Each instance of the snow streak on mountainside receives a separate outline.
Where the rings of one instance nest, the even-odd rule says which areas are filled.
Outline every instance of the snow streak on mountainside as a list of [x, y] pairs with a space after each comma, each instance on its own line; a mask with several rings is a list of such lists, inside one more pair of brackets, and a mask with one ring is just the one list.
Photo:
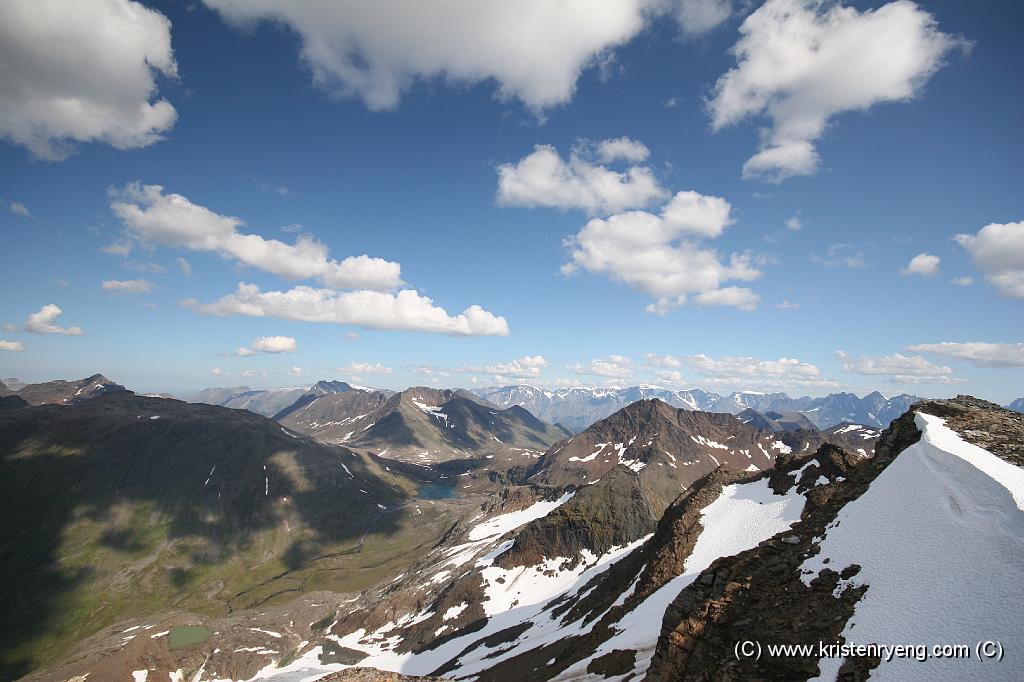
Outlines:
[[548, 390], [525, 385], [510, 386], [475, 389], [474, 393], [501, 407], [520, 405], [545, 421], [557, 423], [577, 432], [637, 400], [655, 398], [681, 409], [737, 414], [749, 408], [761, 413], [775, 412], [784, 415], [800, 413], [818, 428], [825, 428], [845, 422], [859, 423], [884, 428], [920, 398], [904, 394], [887, 399], [875, 391], [861, 398], [851, 393], [836, 393], [820, 398], [799, 397], [794, 399], [784, 393], [738, 392], [725, 396], [699, 389], [676, 390], [647, 385], [624, 388], [588, 388], [582, 387]]

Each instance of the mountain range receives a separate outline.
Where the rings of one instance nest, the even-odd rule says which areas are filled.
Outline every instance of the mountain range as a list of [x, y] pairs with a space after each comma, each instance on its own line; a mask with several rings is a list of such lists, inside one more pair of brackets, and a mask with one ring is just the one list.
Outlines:
[[[308, 387], [273, 419], [242, 409], [137, 395], [97, 375], [0, 395], [0, 494], [7, 523], [0, 530], [1, 615], [0, 678], [47, 682], [93, 680], [310, 680], [391, 681], [446, 678], [492, 680], [866, 679], [880, 666], [885, 677], [952, 678], [968, 662], [809, 655], [736, 659], [735, 642], [881, 642], [997, 639], [1011, 654], [1024, 647], [1018, 621], [1024, 549], [1018, 541], [1024, 494], [1024, 415], [968, 397], [919, 401], [882, 430], [872, 423], [841, 422], [824, 429], [780, 395], [739, 394], [714, 402], [753, 405], [713, 413], [651, 397], [634, 400], [575, 434], [545, 423], [520, 406], [500, 407], [469, 391], [415, 387], [393, 394], [326, 382]], [[977, 564], [986, 566], [984, 579], [963, 580]]]
[[792, 398], [784, 393], [736, 392], [724, 396], [699, 389], [676, 390], [647, 385], [641, 385], [625, 388], [588, 388], [582, 387], [548, 390], [525, 385], [473, 389], [476, 394], [501, 407], [520, 405], [539, 417], [552, 423], [559, 423], [577, 432], [637, 400], [656, 398], [676, 408], [736, 414], [750, 408], [760, 412], [801, 413], [820, 429], [845, 422], [884, 427], [921, 398], [903, 394], [888, 399], [876, 391], [861, 397], [851, 393], [835, 393], [819, 398], [802, 397]]
[[375, 451], [390, 458], [426, 463], [469, 457], [500, 451], [504, 453], [537, 454], [555, 442], [571, 434], [565, 430], [546, 424], [521, 407], [498, 408], [468, 391], [415, 387], [389, 395], [381, 392], [352, 390], [325, 394], [307, 393], [296, 403], [277, 414], [275, 418], [289, 428], [327, 442], [343, 443], [350, 447]]

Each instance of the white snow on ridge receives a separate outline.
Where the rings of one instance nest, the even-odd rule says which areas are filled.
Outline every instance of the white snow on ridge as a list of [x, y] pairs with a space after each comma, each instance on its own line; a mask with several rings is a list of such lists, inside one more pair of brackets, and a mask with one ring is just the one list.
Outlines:
[[469, 531], [468, 540], [475, 541], [499, 536], [529, 522], [547, 515], [551, 511], [566, 502], [572, 497], [574, 493], [567, 493], [556, 500], [538, 502], [523, 510], [499, 515], [494, 517], [476, 526]]
[[664, 585], [621, 619], [615, 626], [617, 634], [599, 646], [594, 655], [575, 664], [553, 679], [558, 680], [573, 680], [585, 678], [590, 661], [615, 649], [632, 649], [638, 652], [634, 676], [642, 677], [649, 666], [660, 632], [665, 610], [680, 592], [717, 558], [737, 554], [789, 528], [799, 519], [806, 499], [792, 489], [788, 495], [778, 496], [769, 488], [767, 478], [750, 483], [725, 486], [717, 499], [702, 510], [701, 521], [703, 529], [690, 555], [684, 563], [684, 572]]
[[[872, 680], [1004, 680], [1024, 662], [1024, 632], [1020, 627], [1020, 614], [1024, 609], [1020, 586], [1024, 580], [1024, 471], [963, 440], [938, 417], [919, 413], [915, 420], [923, 434], [919, 442], [905, 449], [875, 480], [862, 496], [843, 508], [821, 544], [821, 552], [804, 563], [802, 579], [808, 584], [826, 564], [837, 571], [854, 562], [863, 568], [849, 583], [870, 585], [843, 633], [849, 643], [966, 644], [973, 648], [978, 641], [1000, 641], [1005, 651], [1004, 661], [979, 661], [973, 651], [971, 660], [930, 658], [926, 661], [893, 658], [872, 671]], [[823, 659], [820, 680], [834, 680], [842, 659]]]

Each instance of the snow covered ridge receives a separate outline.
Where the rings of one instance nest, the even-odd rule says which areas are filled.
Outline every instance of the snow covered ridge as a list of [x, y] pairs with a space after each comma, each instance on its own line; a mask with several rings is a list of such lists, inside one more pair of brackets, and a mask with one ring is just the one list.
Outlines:
[[[1024, 580], [1024, 470], [979, 447], [966, 442], [940, 418], [919, 412], [914, 420], [922, 432], [921, 440], [903, 451], [860, 498], [843, 507], [822, 543], [820, 553], [804, 562], [802, 580], [808, 585], [827, 564], [838, 568], [857, 563], [862, 570], [836, 587], [839, 592], [851, 585], [869, 586], [842, 633], [848, 642], [959, 644], [989, 640], [1000, 642], [1008, 657], [999, 664], [936, 658], [924, 662], [897, 658], [879, 664], [877, 679], [922, 680], [949, 679], [1005, 680], [1024, 671], [1024, 632], [1020, 627], [1024, 603], [1020, 590]], [[834, 680], [842, 660], [824, 659], [820, 680]]]

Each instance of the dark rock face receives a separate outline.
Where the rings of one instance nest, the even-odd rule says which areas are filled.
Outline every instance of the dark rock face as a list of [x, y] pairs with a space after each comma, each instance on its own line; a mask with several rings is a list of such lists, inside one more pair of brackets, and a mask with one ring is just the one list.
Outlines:
[[813, 452], [826, 438], [816, 430], [776, 431], [774, 422], [763, 418], [764, 427], [759, 429], [752, 416], [746, 422], [738, 415], [693, 411], [674, 408], [659, 400], [641, 400], [590, 427], [570, 440], [557, 443], [538, 460], [526, 479], [531, 482], [557, 486], [581, 486], [599, 479], [618, 466], [623, 464], [636, 471], [649, 494], [649, 501], [657, 516], [681, 493], [698, 480], [720, 466], [738, 471], [771, 469], [777, 456], [792, 452]]
[[498, 557], [494, 563], [504, 568], [535, 565], [547, 557], [568, 557], [576, 560], [584, 549], [600, 555], [617, 546], [624, 546], [652, 532], [657, 524], [658, 515], [650, 502], [654, 496], [636, 474], [620, 465], [595, 484], [583, 487], [567, 502], [545, 516], [522, 527], [517, 533], [513, 547]]

